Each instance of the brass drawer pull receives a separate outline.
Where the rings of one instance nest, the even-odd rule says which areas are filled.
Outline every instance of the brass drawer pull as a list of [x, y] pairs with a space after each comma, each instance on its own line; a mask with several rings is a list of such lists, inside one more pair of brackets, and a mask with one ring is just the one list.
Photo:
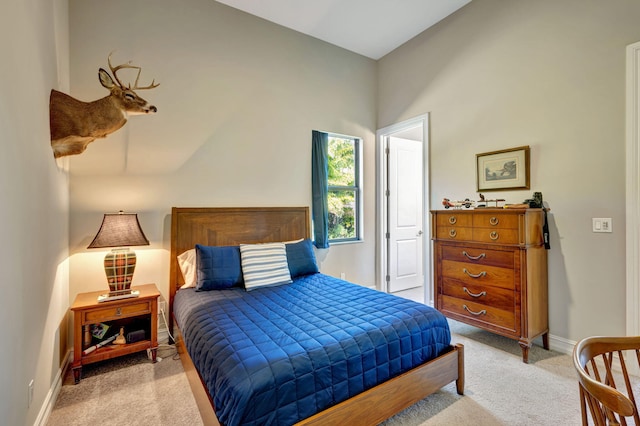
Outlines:
[[462, 254], [468, 258], [470, 260], [478, 260], [483, 258], [487, 256], [486, 255], [485, 253], [481, 253], [480, 255], [476, 256], [469, 255], [466, 251], [463, 251]]
[[463, 305], [464, 310], [465, 310], [469, 313], [475, 316], [484, 315], [486, 315], [487, 312], [484, 309], [478, 312], [475, 312], [471, 310], [466, 306], [468, 305]]
[[495, 241], [496, 240], [500, 237], [499, 236], [498, 232], [494, 231], [493, 230], [490, 234], [490, 238]]
[[476, 294], [472, 293], [465, 287], [463, 287], [463, 291], [472, 297], [477, 298], [484, 296], [486, 296], [486, 291], [482, 291], [482, 292]]
[[496, 217], [491, 217], [489, 221], [490, 224], [494, 226], [497, 225], [498, 225], [499, 221], [500, 220]]
[[450, 229], [449, 231], [449, 235], [451, 238], [455, 238], [457, 234], [457, 231], [454, 229]]
[[469, 277], [476, 278], [480, 278], [486, 276], [486, 271], [483, 271], [477, 274], [473, 274], [469, 272], [466, 268], [463, 268], [463, 272], [467, 274]]
[[122, 315], [121, 307], [117, 307], [116, 310], [116, 315], [118, 316]]
[[456, 224], [457, 220], [458, 219], [454, 216], [450, 216], [449, 219], [449, 223], [452, 225]]

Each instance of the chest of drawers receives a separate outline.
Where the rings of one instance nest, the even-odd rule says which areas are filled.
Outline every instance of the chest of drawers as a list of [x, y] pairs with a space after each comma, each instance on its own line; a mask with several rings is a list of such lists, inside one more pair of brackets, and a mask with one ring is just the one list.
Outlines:
[[528, 354], [534, 338], [542, 336], [543, 347], [548, 350], [548, 314], [547, 255], [543, 239], [544, 212], [540, 209], [478, 209], [474, 210], [432, 210], [432, 237], [434, 241], [434, 290], [436, 308], [450, 318], [517, 340], [522, 348], [523, 361], [528, 363]]

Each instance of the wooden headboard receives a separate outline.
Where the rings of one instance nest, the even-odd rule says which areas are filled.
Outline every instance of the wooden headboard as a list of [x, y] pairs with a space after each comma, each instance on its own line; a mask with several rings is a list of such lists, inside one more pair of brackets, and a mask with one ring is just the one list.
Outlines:
[[187, 250], [194, 248], [195, 244], [199, 244], [211, 246], [225, 246], [256, 243], [289, 241], [304, 238], [310, 238], [310, 220], [308, 207], [268, 207], [246, 208], [185, 208], [173, 207], [171, 222], [171, 247], [169, 288], [171, 309], [176, 291], [185, 283], [180, 271], [177, 260], [177, 256]]

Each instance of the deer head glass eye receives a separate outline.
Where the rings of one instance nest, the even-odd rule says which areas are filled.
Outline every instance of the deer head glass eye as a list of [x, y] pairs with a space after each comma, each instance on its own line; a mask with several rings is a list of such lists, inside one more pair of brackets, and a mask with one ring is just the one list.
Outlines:
[[136, 98], [135, 97], [133, 94], [129, 93], [125, 93], [124, 95], [127, 100], [132, 101]]

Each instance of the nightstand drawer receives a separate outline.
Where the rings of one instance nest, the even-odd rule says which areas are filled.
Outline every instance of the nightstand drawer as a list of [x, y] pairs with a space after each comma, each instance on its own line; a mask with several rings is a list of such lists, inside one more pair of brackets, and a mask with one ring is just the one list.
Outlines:
[[88, 323], [90, 324], [98, 322], [102, 322], [131, 316], [135, 316], [151, 312], [150, 302], [147, 301], [139, 303], [93, 310], [84, 312], [83, 323]]

